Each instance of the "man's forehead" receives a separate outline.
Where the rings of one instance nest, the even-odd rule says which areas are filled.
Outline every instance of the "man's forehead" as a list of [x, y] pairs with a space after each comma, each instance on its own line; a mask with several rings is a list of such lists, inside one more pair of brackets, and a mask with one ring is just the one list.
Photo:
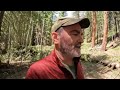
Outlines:
[[80, 30], [81, 29], [81, 25], [80, 27], [79, 23], [76, 23], [76, 24], [63, 27], [64, 29], [68, 29], [73, 30], [71, 29], [76, 29]]

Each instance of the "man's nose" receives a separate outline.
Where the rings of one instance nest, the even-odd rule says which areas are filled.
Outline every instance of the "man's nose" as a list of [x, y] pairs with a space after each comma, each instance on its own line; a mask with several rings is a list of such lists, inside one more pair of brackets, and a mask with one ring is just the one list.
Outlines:
[[80, 35], [78, 38], [78, 42], [83, 43], [84, 42], [83, 37], [83, 35]]

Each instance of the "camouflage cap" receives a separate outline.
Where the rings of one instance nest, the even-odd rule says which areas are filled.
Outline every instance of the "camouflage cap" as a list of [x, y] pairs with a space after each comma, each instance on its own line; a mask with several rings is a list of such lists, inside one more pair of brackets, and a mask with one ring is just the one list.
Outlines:
[[52, 27], [51, 31], [52, 29], [52, 33], [53, 32], [57, 31], [59, 28], [63, 26], [63, 27], [66, 26], [72, 25], [78, 23], [80, 24], [81, 28], [88, 28], [90, 24], [90, 22], [88, 18], [80, 18], [82, 19], [78, 18], [73, 18], [67, 17], [64, 17], [60, 18], [56, 21]]

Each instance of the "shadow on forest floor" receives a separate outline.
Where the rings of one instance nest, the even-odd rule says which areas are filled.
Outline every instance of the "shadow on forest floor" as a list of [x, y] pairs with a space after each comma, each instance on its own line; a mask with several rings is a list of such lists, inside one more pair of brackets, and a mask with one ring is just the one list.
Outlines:
[[[81, 61], [83, 65], [85, 77], [87, 79], [120, 79], [120, 68], [116, 69], [111, 68], [113, 67], [108, 67], [108, 65], [104, 65], [100, 62], [109, 61], [110, 61], [110, 56], [106, 55], [108, 54], [101, 55], [103, 54], [96, 56], [98, 55], [92, 56], [94, 54], [86, 54], [83, 56], [87, 55], [88, 58], [89, 56], [88, 60], [81, 59], [83, 60]], [[115, 59], [114, 61], [116, 61]]]
[[[100, 73], [103, 67], [104, 66], [99, 63], [101, 61], [106, 59], [108, 57], [105, 55], [97, 56], [93, 57], [89, 55], [91, 54], [86, 54], [82, 55], [88, 58], [85, 59], [87, 60], [83, 59], [84, 57], [80, 60], [83, 60], [81, 61], [83, 65], [84, 72], [86, 80], [87, 79], [91, 79], [89, 78], [94, 79], [103, 79], [103, 77]], [[98, 62], [96, 62], [97, 60]]]
[[0, 79], [21, 79], [25, 78], [26, 73], [28, 69], [31, 64], [29, 63], [18, 63], [10, 64], [9, 67], [6, 63], [2, 63], [0, 69]]

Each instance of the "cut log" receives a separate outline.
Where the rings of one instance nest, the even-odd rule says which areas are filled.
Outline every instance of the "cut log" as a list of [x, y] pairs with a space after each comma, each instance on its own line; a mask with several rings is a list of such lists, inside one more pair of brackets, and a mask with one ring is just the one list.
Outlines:
[[103, 65], [107, 66], [110, 62], [108, 61], [102, 61]]
[[120, 64], [117, 62], [115, 63], [114, 64], [113, 69], [117, 69], [120, 68]]
[[117, 63], [116, 66], [117, 69], [120, 68], [120, 63]]
[[110, 63], [107, 65], [110, 69], [112, 67], [111, 63]]

